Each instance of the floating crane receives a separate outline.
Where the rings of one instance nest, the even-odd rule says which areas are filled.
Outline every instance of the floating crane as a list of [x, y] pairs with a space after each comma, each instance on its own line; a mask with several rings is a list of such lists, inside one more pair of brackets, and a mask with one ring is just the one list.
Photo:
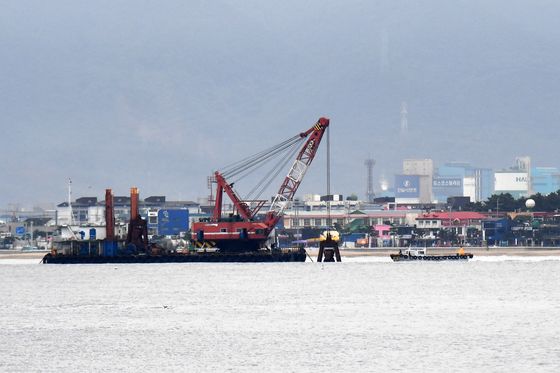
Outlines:
[[[281, 218], [285, 210], [290, 204], [315, 156], [324, 134], [329, 125], [329, 118], [320, 118], [311, 128], [271, 148], [244, 159], [227, 167], [222, 171], [216, 171], [214, 175], [217, 186], [215, 197], [215, 203], [212, 217], [192, 224], [192, 239], [197, 247], [204, 248], [216, 247], [225, 252], [248, 252], [268, 248], [269, 236]], [[242, 199], [233, 187], [237, 180], [231, 181], [236, 177], [240, 178], [246, 176], [252, 172], [254, 168], [270, 161], [272, 157], [280, 155], [280, 160], [253, 189], [251, 193], [260, 191], [260, 195], [272, 179], [289, 160], [293, 158], [297, 151], [297, 156], [273, 200], [268, 211], [263, 215], [257, 215], [267, 200], [251, 199]], [[227, 216], [222, 215], [223, 197], [224, 193], [230, 198], [234, 211]], [[296, 147], [304, 142], [300, 148]]]

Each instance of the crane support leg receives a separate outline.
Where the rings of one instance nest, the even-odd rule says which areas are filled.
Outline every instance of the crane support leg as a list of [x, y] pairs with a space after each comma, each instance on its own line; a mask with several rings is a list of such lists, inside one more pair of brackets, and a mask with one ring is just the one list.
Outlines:
[[318, 255], [317, 262], [341, 262], [341, 258], [338, 243], [331, 238], [330, 234], [327, 234], [326, 240], [320, 242]]

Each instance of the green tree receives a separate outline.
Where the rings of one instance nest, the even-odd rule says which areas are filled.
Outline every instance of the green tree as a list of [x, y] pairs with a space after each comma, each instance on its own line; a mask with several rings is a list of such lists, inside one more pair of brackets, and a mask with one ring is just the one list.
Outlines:
[[465, 206], [464, 210], [469, 211], [476, 211], [485, 212], [489, 210], [508, 212], [516, 211], [518, 210], [522, 211], [526, 210], [525, 201], [530, 198], [535, 201], [535, 206], [534, 211], [544, 211], [551, 212], [560, 210], [560, 190], [546, 195], [539, 193], [534, 194], [529, 197], [521, 197], [516, 199], [509, 193], [491, 195], [485, 202], [470, 203]]
[[358, 200], [358, 196], [354, 193], [350, 194], [352, 195], [347, 196], [346, 200], [351, 201], [356, 201]]
[[475, 211], [479, 212], [484, 211], [484, 207], [482, 202], [469, 202], [463, 207], [463, 211]]
[[501, 211], [510, 212], [514, 211], [520, 208], [521, 199], [515, 200], [513, 196], [509, 193], [503, 193], [498, 195], [495, 194], [489, 197], [488, 200], [484, 202], [483, 206], [485, 210]]

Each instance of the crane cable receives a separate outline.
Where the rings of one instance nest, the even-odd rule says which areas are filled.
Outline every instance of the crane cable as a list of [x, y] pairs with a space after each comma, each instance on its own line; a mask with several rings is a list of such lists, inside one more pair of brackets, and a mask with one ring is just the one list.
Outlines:
[[[289, 148], [277, 153], [277, 158], [280, 158], [280, 160], [271, 170], [267, 172], [248, 194], [245, 199], [250, 199], [251, 194], [255, 192], [263, 183], [265, 183], [272, 173], [279, 167], [279, 163], [281, 163], [288, 155]], [[257, 167], [252, 167], [254, 168], [249, 169], [243, 174], [238, 176], [238, 178], [233, 182], [235, 183], [244, 178], [258, 169]], [[273, 160], [272, 156], [267, 158], [269, 159], [264, 160], [259, 166], [261, 167]], [[292, 148], [296, 148], [297, 143], [292, 146]]]
[[251, 159], [262, 157], [264, 154], [275, 151], [275, 149], [279, 148], [297, 138], [299, 136], [295, 136], [282, 142], [267, 149], [261, 151], [255, 154], [249, 156], [245, 158], [238, 161], [236, 161], [228, 165], [223, 168], [223, 172], [229, 172], [233, 170], [235, 166], [243, 165], [244, 164], [248, 161], [253, 160]]
[[[220, 173], [225, 178], [230, 179], [237, 176], [237, 179], [232, 181], [232, 185], [242, 179], [253, 173], [257, 169], [268, 163], [276, 157], [283, 155], [270, 171], [269, 170], [247, 195], [243, 200], [249, 200], [254, 193], [257, 193], [253, 199], [258, 199], [270, 185], [290, 160], [292, 160], [299, 149], [298, 145], [303, 142], [306, 136], [298, 134], [278, 144], [238, 161], [232, 163], [224, 167]], [[330, 145], [328, 127], [327, 130], [327, 194], [330, 195]], [[327, 200], [328, 219], [326, 224], [330, 224], [330, 202]]]
[[[289, 156], [281, 158], [273, 170], [268, 173], [269, 177], [266, 183], [264, 177], [261, 182], [262, 186], [258, 193], [254, 198], [259, 199], [267, 188], [271, 185], [272, 181], [275, 180], [282, 170], [284, 170], [287, 164], [292, 160], [299, 149], [298, 147], [294, 147], [290, 153]], [[274, 169], [276, 171], [273, 173]]]
[[264, 150], [228, 165], [224, 167], [222, 172], [221, 172], [224, 177], [231, 177], [236, 175], [260, 163], [282, 151], [287, 148], [293, 146], [293, 144], [298, 142], [301, 138], [299, 135], [296, 135], [291, 138], [284, 141], [270, 148]]
[[297, 146], [300, 140], [289, 144], [282, 145], [284, 146], [275, 150], [269, 153], [262, 157], [254, 159], [244, 164], [240, 165], [233, 171], [228, 172], [223, 176], [230, 179], [237, 175], [237, 180], [233, 180], [236, 182], [247, 176], [274, 158], [286, 152], [291, 148]]

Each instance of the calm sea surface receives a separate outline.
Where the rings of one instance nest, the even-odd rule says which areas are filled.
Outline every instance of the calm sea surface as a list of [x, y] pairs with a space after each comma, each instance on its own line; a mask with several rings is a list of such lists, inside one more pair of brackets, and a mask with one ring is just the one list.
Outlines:
[[484, 258], [466, 263], [394, 263], [378, 258], [355, 258], [343, 263], [208, 264], [88, 265], [40, 265], [33, 261], [0, 261], [0, 371], [5, 372], [144, 372], [244, 372], [383, 372], [387, 371], [448, 372], [560, 372], [560, 258]]

